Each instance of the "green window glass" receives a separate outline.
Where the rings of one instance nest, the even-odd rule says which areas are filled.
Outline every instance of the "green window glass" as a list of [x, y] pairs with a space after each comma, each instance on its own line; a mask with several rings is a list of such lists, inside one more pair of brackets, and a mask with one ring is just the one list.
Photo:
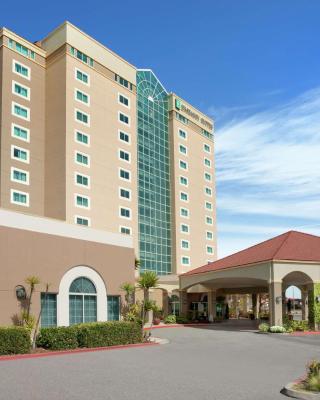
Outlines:
[[89, 206], [89, 201], [87, 197], [85, 197], [77, 195], [76, 198], [76, 202], [78, 206], [84, 207], [88, 208]]
[[211, 149], [209, 145], [205, 144], [204, 145], [204, 150], [209, 153], [211, 152]]
[[207, 246], [207, 253], [209, 254], [213, 254], [213, 248], [211, 246]]
[[120, 197], [128, 199], [130, 199], [130, 192], [127, 190], [121, 188], [120, 191]]
[[189, 242], [184, 240], [182, 240], [181, 243], [181, 247], [184, 249], [189, 249]]
[[77, 69], [76, 76], [78, 80], [84, 82], [82, 83], [88, 84], [89, 78], [89, 76], [81, 71]]
[[24, 56], [28, 57], [29, 56], [29, 52], [28, 48], [24, 46], [19, 43], [16, 42], [16, 50], [21, 54]]
[[69, 291], [69, 321], [70, 325], [86, 322], [93, 322], [97, 320], [97, 304], [96, 289], [93, 283], [89, 279], [84, 277], [81, 277], [74, 280], [71, 285]]
[[79, 163], [83, 164], [88, 165], [89, 161], [88, 156], [85, 155], [77, 152], [76, 155], [76, 161]]
[[122, 113], [119, 113], [119, 120], [124, 123], [127, 124], [129, 124], [129, 117]]
[[187, 118], [181, 115], [180, 113], [176, 112], [176, 117], [178, 120], [186, 125], [188, 125], [189, 122]]
[[86, 104], [88, 104], [89, 100], [88, 95], [87, 95], [84, 93], [78, 90], [76, 92], [76, 96], [77, 100], [78, 100]]
[[207, 216], [206, 219], [206, 223], [210, 225], [214, 224], [213, 223], [213, 219], [212, 218]]
[[189, 257], [182, 257], [182, 264], [185, 265], [189, 265], [190, 264], [190, 260]]
[[211, 210], [212, 210], [212, 203], [208, 202], [206, 202], [205, 205], [206, 209]]
[[126, 180], [130, 180], [130, 172], [122, 169], [120, 169], [120, 176], [121, 178]]
[[28, 131], [25, 129], [21, 128], [17, 126], [14, 126], [13, 129], [13, 135], [18, 138], [25, 139], [23, 140], [28, 140]]
[[151, 70], [137, 70], [137, 125], [138, 157], [138, 211], [139, 233], [139, 252], [141, 264], [141, 271], [152, 270], [161, 276], [172, 273], [171, 212], [170, 164], [170, 143], [168, 129], [168, 94]]
[[189, 231], [189, 226], [184, 224], [181, 224], [181, 231], [184, 233], [188, 233]]
[[179, 164], [181, 169], [183, 169], [187, 170], [187, 163], [181, 160], [180, 159]]
[[209, 167], [211, 167], [211, 161], [209, 159], [205, 158], [205, 165]]
[[77, 132], [76, 135], [77, 141], [84, 144], [88, 144], [89, 143], [89, 139], [88, 135], [84, 134], [80, 132]]
[[9, 38], [8, 43], [9, 48], [13, 48], [14, 46], [14, 42], [11, 38], [10, 40]]
[[28, 89], [16, 83], [14, 85], [14, 92], [17, 94], [26, 98], [28, 98]]
[[48, 293], [41, 293], [41, 327], [49, 327], [56, 326], [57, 324], [57, 298], [56, 294]]
[[205, 173], [204, 178], [205, 176], [205, 180], [210, 181], [211, 181], [211, 174], [207, 173]]
[[185, 146], [181, 145], [179, 145], [179, 149], [180, 153], [185, 154], [187, 154], [187, 148]]
[[131, 233], [131, 232], [130, 228], [125, 227], [121, 227], [120, 230], [121, 233], [123, 234], [130, 235]]
[[27, 182], [27, 174], [28, 173], [17, 170], [13, 170], [13, 179], [16, 180], [23, 182]]
[[89, 185], [89, 181], [88, 177], [78, 174], [76, 176], [76, 180], [77, 184], [78, 184], [82, 185], [87, 186]]
[[35, 52], [34, 51], [30, 51], [30, 58], [34, 60], [35, 60]]
[[15, 63], [15, 67], [14, 65], [15, 72], [16, 72], [21, 75], [25, 77], [29, 77], [29, 72], [28, 68], [27, 68], [16, 62]]
[[190, 216], [189, 215], [188, 209], [184, 208], [181, 208], [180, 211], [181, 216], [186, 217]]
[[110, 321], [118, 321], [120, 317], [120, 296], [107, 296], [107, 320]]
[[120, 94], [119, 95], [119, 102], [124, 105], [128, 107], [129, 105], [129, 99], [126, 97]]
[[180, 184], [187, 186], [188, 184], [188, 179], [184, 177], [181, 176], [180, 179]]
[[212, 195], [212, 191], [211, 188], [206, 187], [205, 189], [205, 193], [210, 196]]
[[13, 201], [17, 203], [27, 204], [27, 195], [19, 192], [13, 192]]
[[180, 129], [179, 130], [179, 136], [184, 139], [188, 138], [187, 137], [187, 133], [184, 131]]
[[213, 238], [213, 233], [208, 231], [207, 233], [206, 231], [206, 237], [208, 240], [212, 240]]
[[126, 152], [122, 150], [120, 150], [119, 154], [121, 159], [126, 161], [129, 162], [130, 162], [130, 157], [129, 153]]
[[119, 138], [120, 140], [125, 142], [127, 143], [131, 142], [130, 141], [129, 135], [121, 131], [119, 133]]
[[79, 225], [85, 226], [89, 226], [89, 220], [86, 218], [80, 217], [76, 217], [76, 223]]
[[188, 194], [183, 192], [181, 192], [180, 195], [180, 199], [184, 201], [188, 201]]
[[121, 216], [126, 218], [130, 218], [130, 209], [124, 208], [121, 207], [120, 210], [120, 214]]
[[76, 111], [76, 118], [77, 120], [86, 124], [88, 124], [89, 117], [88, 116], [88, 115], [80, 111]]
[[15, 104], [14, 107], [14, 114], [23, 118], [28, 118], [28, 110], [25, 108]]
[[14, 148], [13, 152], [14, 158], [16, 158], [27, 161], [28, 157], [28, 155], [26, 151], [16, 148]]

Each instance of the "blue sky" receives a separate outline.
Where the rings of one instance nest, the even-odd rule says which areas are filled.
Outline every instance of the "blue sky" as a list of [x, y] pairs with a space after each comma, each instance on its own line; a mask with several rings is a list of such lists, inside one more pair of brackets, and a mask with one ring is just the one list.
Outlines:
[[320, 47], [320, 2], [316, 0], [270, 0], [266, 1], [248, 0], [151, 1], [69, 1], [41, 2], [31, 1], [27, 4], [18, 0], [14, 4], [7, 2], [1, 5], [0, 23], [33, 41], [41, 38], [63, 21], [67, 19], [137, 66], [143, 68], [152, 68], [165, 86], [216, 119], [216, 150], [218, 225], [218, 258], [225, 255], [288, 230], [295, 229], [320, 234], [320, 201], [319, 197], [320, 179]]

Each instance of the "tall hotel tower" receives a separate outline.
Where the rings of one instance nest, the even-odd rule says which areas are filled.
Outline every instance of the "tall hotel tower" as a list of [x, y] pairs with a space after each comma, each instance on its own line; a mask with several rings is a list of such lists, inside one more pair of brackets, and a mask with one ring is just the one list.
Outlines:
[[132, 236], [136, 255], [141, 260], [141, 270], [155, 270], [164, 284], [177, 285], [177, 275], [216, 259], [216, 218], [214, 162], [213, 121], [174, 93], [169, 93], [151, 70], [137, 68], [68, 22], [65, 22], [41, 41], [32, 43], [5, 28], [0, 31], [0, 152], [0, 208], [58, 220], [104, 231]]

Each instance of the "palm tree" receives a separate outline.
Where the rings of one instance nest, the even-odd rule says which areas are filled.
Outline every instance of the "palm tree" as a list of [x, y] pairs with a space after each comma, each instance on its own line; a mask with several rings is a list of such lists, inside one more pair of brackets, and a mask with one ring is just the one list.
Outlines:
[[136, 257], [135, 258], [135, 270], [139, 269], [139, 268], [141, 264], [140, 260]]
[[125, 292], [125, 300], [127, 304], [128, 305], [133, 303], [133, 297], [135, 290], [135, 285], [129, 282], [124, 282], [119, 288]]
[[149, 292], [150, 288], [154, 288], [158, 286], [158, 281], [159, 279], [157, 275], [154, 271], [145, 271], [145, 272], [141, 274], [138, 280], [138, 287], [143, 290], [142, 314], [142, 333], [144, 326], [145, 322], [146, 312], [150, 310]]
[[27, 309], [26, 314], [26, 319], [29, 320], [30, 316], [30, 312], [32, 301], [33, 291], [34, 293], [35, 287], [36, 285], [40, 284], [40, 279], [36, 276], [30, 276], [26, 278], [25, 283], [29, 285], [29, 292]]

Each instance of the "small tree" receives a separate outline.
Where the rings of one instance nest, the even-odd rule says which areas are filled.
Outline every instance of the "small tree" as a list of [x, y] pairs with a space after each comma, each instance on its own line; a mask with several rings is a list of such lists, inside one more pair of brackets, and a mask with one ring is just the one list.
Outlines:
[[33, 294], [35, 290], [36, 285], [40, 284], [40, 279], [36, 276], [30, 276], [26, 278], [25, 283], [29, 285], [29, 294], [27, 298], [27, 309], [23, 312], [22, 313], [22, 320], [23, 324], [32, 330], [34, 326], [35, 322], [35, 317], [30, 314], [32, 301]]
[[152, 306], [149, 300], [149, 290], [158, 286], [158, 281], [159, 279], [157, 275], [154, 271], [145, 271], [145, 272], [141, 274], [138, 280], [138, 287], [143, 290], [142, 312], [142, 333], [144, 328], [146, 313], [152, 309]]
[[125, 292], [125, 300], [128, 306], [134, 302], [133, 296], [135, 292], [135, 285], [129, 282], [124, 282], [120, 287], [121, 290]]

